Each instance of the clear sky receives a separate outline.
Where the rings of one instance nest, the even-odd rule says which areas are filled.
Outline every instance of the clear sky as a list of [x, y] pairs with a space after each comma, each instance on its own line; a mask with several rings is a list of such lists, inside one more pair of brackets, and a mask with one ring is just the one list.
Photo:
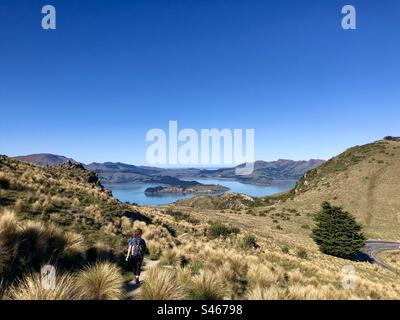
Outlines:
[[[255, 158], [262, 160], [328, 158], [351, 146], [379, 139], [386, 135], [400, 135], [400, 1], [396, 0], [312, 0], [299, 1], [277, 0], [124, 0], [45, 0], [0, 0], [0, 154], [17, 155], [44, 152], [64, 155], [83, 162], [119, 161], [136, 164], [146, 164], [146, 132], [153, 128], [167, 129], [169, 120], [177, 120], [179, 128], [255, 129]], [[53, 4], [57, 10], [57, 30], [47, 32], [41, 28], [41, 7], [47, 4]], [[342, 30], [341, 25], [341, 7], [346, 4], [353, 4], [357, 11], [357, 30]]]

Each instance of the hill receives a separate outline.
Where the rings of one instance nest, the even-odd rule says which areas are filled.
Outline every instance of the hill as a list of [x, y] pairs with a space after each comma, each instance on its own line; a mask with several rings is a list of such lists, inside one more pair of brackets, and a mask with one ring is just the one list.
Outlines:
[[400, 225], [400, 182], [398, 178], [400, 174], [400, 141], [392, 140], [383, 140], [361, 146], [356, 146], [333, 158], [318, 168], [308, 172], [301, 178], [293, 191], [293, 197], [287, 202], [304, 211], [310, 212], [315, 209], [319, 202], [327, 200], [334, 204], [343, 206], [345, 210], [352, 212], [364, 226], [370, 237], [388, 239], [400, 239], [399, 229]]
[[[400, 240], [399, 228], [400, 224], [400, 182], [398, 178], [400, 174], [400, 140], [386, 139], [360, 146], [356, 146], [331, 159], [318, 167], [307, 172], [299, 180], [295, 187], [288, 192], [262, 198], [225, 195], [215, 197], [203, 196], [178, 201], [176, 205], [182, 207], [189, 207], [193, 210], [228, 210], [232, 208], [240, 209], [242, 213], [249, 213], [254, 216], [261, 216], [260, 225], [269, 224], [264, 221], [263, 215], [275, 222], [272, 227], [282, 228], [286, 237], [298, 238], [302, 237], [305, 241], [309, 241], [309, 230], [312, 224], [312, 216], [319, 208], [323, 201], [329, 201], [334, 205], [341, 206], [347, 211], [351, 212], [363, 226], [369, 238]], [[255, 224], [252, 218], [248, 224]]]
[[92, 171], [86, 170], [81, 164], [69, 162], [57, 165], [41, 167], [2, 156], [0, 156], [0, 180], [8, 182], [1, 188], [0, 207], [14, 209], [19, 218], [53, 223], [60, 226], [65, 230], [86, 234], [88, 242], [94, 245], [97, 241], [106, 242], [103, 244], [118, 247], [120, 230], [113, 228], [112, 224], [121, 225], [120, 218], [129, 217], [141, 220], [146, 220], [134, 207], [121, 203], [112, 197], [111, 192], [102, 186], [97, 175]]
[[34, 164], [41, 166], [50, 165], [55, 165], [62, 164], [69, 161], [73, 163], [76, 163], [76, 161], [70, 158], [68, 158], [63, 156], [45, 153], [40, 153], [42, 154], [34, 154], [23, 156], [18, 156], [13, 158], [20, 161], [31, 163]]

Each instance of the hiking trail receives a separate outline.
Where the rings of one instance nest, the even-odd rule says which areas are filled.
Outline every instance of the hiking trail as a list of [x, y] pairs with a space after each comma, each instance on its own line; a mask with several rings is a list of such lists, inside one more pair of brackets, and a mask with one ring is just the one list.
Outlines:
[[130, 300], [135, 300], [137, 296], [140, 292], [141, 287], [146, 279], [148, 272], [149, 269], [156, 266], [159, 262], [159, 260], [152, 260], [145, 258], [144, 261], [140, 277], [140, 283], [138, 286], [135, 282], [135, 280], [134, 275], [132, 280], [126, 283], [125, 284], [125, 299]]

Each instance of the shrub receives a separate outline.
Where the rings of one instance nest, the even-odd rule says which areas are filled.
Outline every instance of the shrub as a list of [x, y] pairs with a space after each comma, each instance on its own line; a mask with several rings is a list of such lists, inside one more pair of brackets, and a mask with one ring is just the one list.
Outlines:
[[281, 249], [284, 254], [288, 254], [289, 253], [289, 249], [288, 246], [284, 245], [286, 246], [282, 246]]
[[307, 253], [305, 249], [300, 249], [299, 251], [298, 249], [297, 256], [302, 259], [307, 259], [308, 257]]
[[122, 295], [123, 278], [117, 266], [108, 262], [101, 262], [88, 266], [77, 275], [77, 285], [82, 299], [91, 300], [116, 300], [121, 299]]
[[168, 209], [170, 210], [165, 211], [166, 214], [172, 216], [177, 221], [184, 220], [192, 224], [198, 224], [201, 222], [197, 219], [192, 217], [190, 214], [184, 213], [180, 211], [175, 211]]
[[147, 276], [141, 288], [138, 298], [142, 300], [178, 300], [185, 299], [185, 295], [183, 287], [178, 283], [172, 270], [169, 270], [165, 268], [155, 267], [151, 267], [147, 272]]
[[243, 249], [247, 250], [257, 248], [258, 246], [257, 241], [255, 236], [248, 234], [246, 234], [241, 241], [240, 245]]
[[365, 242], [365, 238], [361, 230], [361, 225], [359, 225], [351, 214], [341, 209], [343, 208], [332, 206], [329, 202], [324, 202], [321, 209], [314, 218], [316, 224], [312, 231], [312, 237], [323, 253], [343, 258], [347, 258], [358, 252], [363, 246]]
[[225, 225], [221, 223], [212, 223], [207, 231], [207, 234], [210, 239], [214, 239], [220, 237], [226, 238], [232, 234], [236, 234], [240, 232], [239, 228], [234, 227], [230, 227]]

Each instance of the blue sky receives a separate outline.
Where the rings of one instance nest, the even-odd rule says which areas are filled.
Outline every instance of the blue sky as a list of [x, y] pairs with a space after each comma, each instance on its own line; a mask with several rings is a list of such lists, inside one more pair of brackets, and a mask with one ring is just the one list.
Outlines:
[[[83, 162], [119, 161], [136, 164], [146, 164], [146, 132], [153, 128], [167, 129], [169, 120], [177, 120], [180, 128], [255, 129], [255, 158], [267, 160], [282, 158], [301, 159], [328, 158], [351, 146], [379, 139], [386, 135], [399, 135], [400, 111], [400, 4], [398, 0], [329, 1], [247, 0], [170, 0], [112, 1], [92, 0], [0, 0], [0, 128], [0, 153], [10, 155], [46, 152], [65, 155]], [[57, 31], [46, 31], [41, 28], [41, 7], [48, 3], [57, 8]], [[341, 6], [351, 3], [357, 9], [357, 31], [341, 29]]]

